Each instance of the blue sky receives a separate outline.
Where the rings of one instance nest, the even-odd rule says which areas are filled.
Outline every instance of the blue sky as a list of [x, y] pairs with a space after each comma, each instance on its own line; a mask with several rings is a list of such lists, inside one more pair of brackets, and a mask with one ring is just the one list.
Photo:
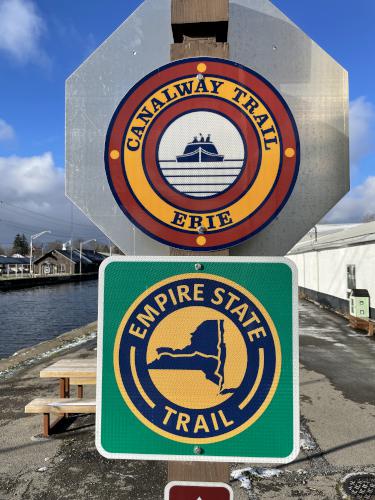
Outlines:
[[[72, 72], [141, 2], [134, 0], [119, 1], [79, 0], [0, 0], [0, 176], [3, 180], [0, 189], [0, 199], [8, 203], [0, 206], [0, 228], [0, 243], [9, 243], [14, 233], [20, 230], [26, 233], [36, 232], [54, 221], [47, 217], [64, 218], [65, 222], [58, 225], [55, 237], [68, 239], [71, 229], [71, 215], [69, 205], [63, 198], [64, 138], [64, 81]], [[375, 42], [374, 28], [375, 12], [375, 0], [274, 0], [274, 4], [278, 7], [350, 72], [352, 164], [352, 191], [326, 219], [331, 222], [359, 220], [368, 213], [375, 213], [375, 145], [374, 136], [375, 108], [375, 60], [373, 49]], [[94, 237], [100, 234], [74, 209], [75, 236]], [[40, 217], [33, 217], [33, 211], [41, 213]]]

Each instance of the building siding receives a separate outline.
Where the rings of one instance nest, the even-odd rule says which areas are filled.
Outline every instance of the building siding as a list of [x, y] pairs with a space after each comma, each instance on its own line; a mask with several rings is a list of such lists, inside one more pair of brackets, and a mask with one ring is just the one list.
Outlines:
[[312, 251], [296, 254], [289, 254], [288, 258], [295, 262], [298, 269], [298, 281], [301, 292], [309, 298], [341, 312], [347, 313], [348, 309], [347, 265], [355, 265], [356, 271], [356, 288], [368, 290], [370, 297], [371, 317], [375, 318], [375, 242], [361, 244], [331, 249]]
[[[53, 252], [40, 259], [34, 264], [34, 272], [39, 275], [54, 274], [63, 274], [70, 273], [70, 268], [73, 274], [75, 271], [75, 264], [63, 255], [62, 255], [57, 252]], [[48, 273], [45, 272], [45, 268], [49, 266], [51, 271]]]

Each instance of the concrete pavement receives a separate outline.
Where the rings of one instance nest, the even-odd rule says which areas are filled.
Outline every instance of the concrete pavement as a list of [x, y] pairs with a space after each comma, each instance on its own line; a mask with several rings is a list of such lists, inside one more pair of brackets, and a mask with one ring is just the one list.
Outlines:
[[277, 467], [282, 473], [278, 477], [260, 478], [250, 474], [251, 490], [247, 491], [247, 496], [236, 492], [238, 500], [249, 498], [258, 499], [310, 498], [331, 499], [341, 498], [339, 491], [340, 480], [350, 473], [363, 471], [375, 473], [375, 339], [350, 329], [347, 320], [306, 301], [300, 301], [300, 397], [301, 419], [301, 452], [293, 464]]
[[[374, 390], [375, 370], [374, 358], [375, 340], [348, 329], [346, 320], [303, 300], [300, 305], [301, 331], [301, 406], [302, 448], [299, 456], [293, 464], [275, 467], [276, 472], [263, 467], [242, 474], [242, 480], [250, 489], [242, 489], [240, 481], [232, 481], [236, 500], [307, 498], [333, 499], [340, 498], [338, 487], [340, 481], [346, 474], [356, 471], [375, 472], [375, 411]], [[92, 415], [79, 417], [67, 428], [50, 440], [34, 440], [30, 438], [40, 432], [41, 416], [24, 415], [23, 406], [34, 397], [57, 393], [57, 381], [39, 378], [39, 369], [51, 363], [51, 358], [40, 358], [36, 364], [27, 365], [15, 374], [7, 373], [0, 381], [0, 500], [21, 498], [25, 500], [92, 499], [161, 500], [163, 488], [167, 480], [166, 464], [162, 462], [108, 461], [97, 453], [94, 442], [94, 419]], [[68, 352], [70, 357], [93, 357], [95, 353], [95, 340], [89, 340]], [[248, 465], [232, 464], [232, 469], [246, 468]], [[87, 392], [87, 396], [94, 395], [92, 386]], [[63, 354], [54, 353], [55, 358], [67, 354], [66, 349]]]

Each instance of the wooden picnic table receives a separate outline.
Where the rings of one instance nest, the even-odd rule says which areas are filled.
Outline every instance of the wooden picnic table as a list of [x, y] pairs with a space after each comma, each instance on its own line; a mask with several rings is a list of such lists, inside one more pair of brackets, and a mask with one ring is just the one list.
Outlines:
[[83, 398], [83, 385], [92, 385], [96, 384], [96, 373], [97, 369], [96, 362], [96, 358], [81, 359], [79, 358], [74, 359], [64, 358], [57, 361], [51, 365], [41, 370], [40, 375], [41, 378], [58, 378], [60, 382], [60, 388], [59, 392], [60, 398], [70, 398], [70, 385], [77, 385], [77, 398]]
[[[43, 434], [46, 438], [51, 434], [58, 423], [71, 414], [90, 413], [96, 413], [96, 404], [95, 399], [83, 399], [83, 385], [89, 384], [93, 385], [96, 384], [97, 363], [95, 358], [82, 359], [78, 358], [62, 358], [46, 368], [40, 371], [40, 378], [58, 378], [60, 391], [59, 399], [48, 397], [36, 398], [25, 406], [25, 413], [43, 414]], [[70, 385], [77, 385], [77, 398], [70, 398]], [[59, 416], [51, 426], [51, 414]]]

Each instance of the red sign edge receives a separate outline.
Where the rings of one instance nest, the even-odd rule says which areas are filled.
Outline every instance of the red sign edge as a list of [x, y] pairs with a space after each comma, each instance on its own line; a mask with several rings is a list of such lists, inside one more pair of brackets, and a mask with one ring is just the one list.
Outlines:
[[164, 500], [170, 500], [170, 490], [175, 486], [181, 486], [210, 487], [214, 487], [218, 488], [219, 487], [224, 488], [228, 491], [230, 496], [230, 500], [234, 500], [234, 495], [233, 490], [228, 484], [220, 482], [198, 482], [178, 481], [172, 481], [166, 485], [164, 492]]

